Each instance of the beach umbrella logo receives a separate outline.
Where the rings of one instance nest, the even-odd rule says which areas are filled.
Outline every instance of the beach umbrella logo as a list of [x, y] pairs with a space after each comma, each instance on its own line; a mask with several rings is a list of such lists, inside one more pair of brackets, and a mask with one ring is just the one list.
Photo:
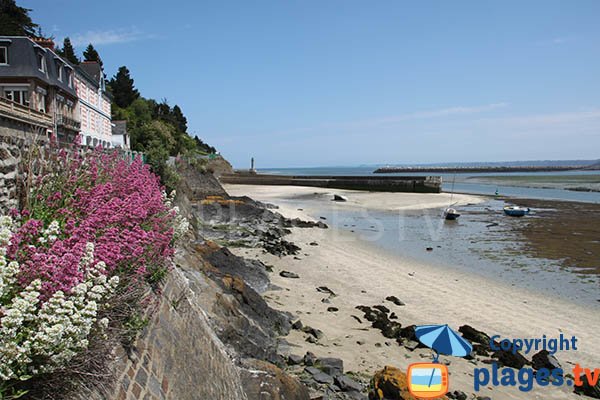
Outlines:
[[462, 357], [469, 355], [472, 351], [472, 345], [456, 332], [447, 325], [426, 325], [415, 327], [415, 334], [418, 340], [426, 346], [435, 351], [434, 360], [430, 363], [419, 363], [411, 364], [407, 371], [407, 379], [409, 392], [415, 397], [425, 399], [441, 397], [447, 393], [449, 388], [448, 370], [445, 365], [438, 363], [438, 358], [440, 354]]

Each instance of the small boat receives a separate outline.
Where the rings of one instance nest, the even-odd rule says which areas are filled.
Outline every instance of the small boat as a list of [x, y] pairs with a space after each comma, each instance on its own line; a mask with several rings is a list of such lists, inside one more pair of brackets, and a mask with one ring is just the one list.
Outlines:
[[526, 215], [529, 214], [530, 210], [531, 209], [523, 207], [517, 206], [505, 206], [503, 209], [505, 214], [509, 216], [517, 217], [521, 217]]
[[461, 215], [453, 208], [447, 208], [444, 212], [444, 218], [447, 220], [456, 220]]

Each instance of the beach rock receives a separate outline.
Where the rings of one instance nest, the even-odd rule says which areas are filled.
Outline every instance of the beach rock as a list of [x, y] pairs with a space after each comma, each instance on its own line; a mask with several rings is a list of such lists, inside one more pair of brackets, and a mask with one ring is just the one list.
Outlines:
[[316, 367], [320, 369], [324, 372], [331, 376], [335, 376], [343, 374], [343, 360], [336, 358], [327, 357], [325, 358], [318, 358], [315, 364]]
[[324, 335], [322, 331], [318, 329], [308, 326], [304, 326], [301, 330], [306, 333], [313, 336], [313, 337], [317, 339], [321, 339]]
[[334, 381], [333, 377], [325, 373], [321, 372], [320, 373], [313, 375], [312, 378], [317, 382], [323, 384], [333, 385]]
[[295, 273], [283, 270], [278, 274], [282, 277], [287, 278], [298, 279], [299, 277], [299, 275]]
[[391, 320], [395, 320], [398, 319], [398, 316], [393, 312], [389, 315], [389, 319]]
[[369, 400], [417, 400], [410, 393], [407, 386], [407, 379], [405, 373], [399, 369], [391, 366], [385, 366], [383, 370], [377, 371], [371, 380], [369, 395]]
[[317, 359], [316, 355], [310, 351], [306, 353], [303, 360], [305, 365], [309, 366], [313, 366], [315, 363]]
[[460, 400], [467, 400], [468, 398], [467, 394], [461, 391], [457, 390], [448, 393], [447, 396], [449, 399]]
[[241, 376], [243, 388], [249, 399], [253, 399], [266, 398], [274, 400], [310, 400], [308, 389], [293, 377], [287, 374], [277, 367], [265, 361], [246, 359], [242, 361]]
[[433, 251], [433, 247], [427, 247], [426, 250], [429, 251]]
[[584, 374], [580, 376], [580, 380], [583, 382], [583, 386], [575, 386], [575, 393], [585, 395], [596, 399], [600, 399], [600, 379], [597, 380], [595, 385], [592, 385], [588, 380], [587, 376]]
[[404, 347], [411, 351], [413, 351], [416, 349], [420, 346], [420, 342], [416, 341], [409, 340], [404, 342]]
[[323, 372], [319, 369], [315, 367], [311, 366], [308, 366], [303, 369], [312, 376], [318, 374]]
[[310, 228], [316, 227], [318, 228], [327, 229], [328, 227], [326, 224], [321, 221], [314, 222], [312, 221], [304, 221], [298, 218], [294, 218], [296, 219], [284, 219], [283, 222], [283, 226], [287, 227]]
[[389, 296], [385, 298], [387, 299], [386, 300], [391, 302], [399, 306], [403, 306], [406, 304], [403, 302], [395, 296]]
[[410, 325], [401, 329], [400, 336], [405, 339], [415, 341], [417, 341], [417, 339], [415, 331], [415, 325]]
[[290, 354], [287, 359], [288, 366], [289, 365], [297, 365], [302, 364], [303, 360], [303, 357], [299, 355]]
[[349, 199], [347, 197], [342, 195], [334, 194], [333, 201], [345, 202]]
[[532, 361], [532, 365], [535, 370], [540, 370], [538, 369], [546, 368], [550, 370], [558, 368], [561, 368], [561, 366], [557, 359], [546, 350], [542, 350], [534, 355], [533, 354]]
[[305, 340], [305, 341], [310, 343], [315, 344], [318, 342], [316, 338], [312, 336], [307, 336]]
[[361, 392], [362, 390], [362, 385], [345, 375], [340, 375], [335, 377], [334, 376], [334, 381], [337, 386], [344, 392], [348, 392], [352, 391]]
[[352, 318], [356, 320], [359, 324], [362, 324], [362, 320], [358, 317], [354, 315], [351, 315]]
[[318, 243], [316, 242], [310, 242], [309, 245], [312, 246], [318, 246]]
[[487, 350], [491, 350], [490, 345], [490, 338], [487, 334], [472, 327], [468, 325], [464, 325], [459, 327], [459, 331], [465, 339], [471, 342], [478, 343], [485, 346]]
[[525, 365], [529, 365], [531, 363], [518, 351], [514, 354], [511, 349], [507, 350], [497, 350], [492, 354], [492, 358], [497, 359], [499, 364], [503, 366], [519, 369], [523, 368]]
[[317, 291], [323, 293], [327, 293], [331, 295], [332, 296], [336, 296], [336, 295], [332, 290], [325, 286], [321, 286], [316, 288]]
[[386, 314], [390, 312], [390, 310], [386, 307], [382, 305], [376, 305], [372, 307]]
[[327, 310], [329, 312], [336, 312], [340, 310], [336, 307], [328, 307]]
[[298, 321], [293, 322], [291, 326], [293, 330], [301, 330], [303, 327], [303, 322], [302, 324], [301, 320], [296, 320]]

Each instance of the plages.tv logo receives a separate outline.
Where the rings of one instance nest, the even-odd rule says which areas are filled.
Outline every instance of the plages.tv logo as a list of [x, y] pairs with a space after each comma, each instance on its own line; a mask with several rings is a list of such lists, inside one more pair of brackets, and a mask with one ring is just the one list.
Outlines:
[[439, 354], [450, 355], [460, 357], [464, 357], [470, 354], [472, 350], [472, 345], [456, 332], [447, 325], [426, 325], [415, 327], [415, 334], [418, 340], [426, 346], [435, 351], [433, 362], [429, 363], [416, 363], [409, 365], [407, 372], [407, 384], [410, 394], [417, 398], [426, 399], [438, 398], [446, 394], [449, 388], [449, 383], [448, 370], [445, 365], [438, 363]]

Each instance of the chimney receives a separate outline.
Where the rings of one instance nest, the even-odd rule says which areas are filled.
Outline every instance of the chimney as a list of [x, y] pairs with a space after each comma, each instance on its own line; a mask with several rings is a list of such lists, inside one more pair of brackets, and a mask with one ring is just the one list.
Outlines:
[[37, 44], [45, 48], [47, 48], [53, 51], [54, 51], [55, 45], [54, 41], [52, 39], [48, 38], [32, 37], [31, 39]]

